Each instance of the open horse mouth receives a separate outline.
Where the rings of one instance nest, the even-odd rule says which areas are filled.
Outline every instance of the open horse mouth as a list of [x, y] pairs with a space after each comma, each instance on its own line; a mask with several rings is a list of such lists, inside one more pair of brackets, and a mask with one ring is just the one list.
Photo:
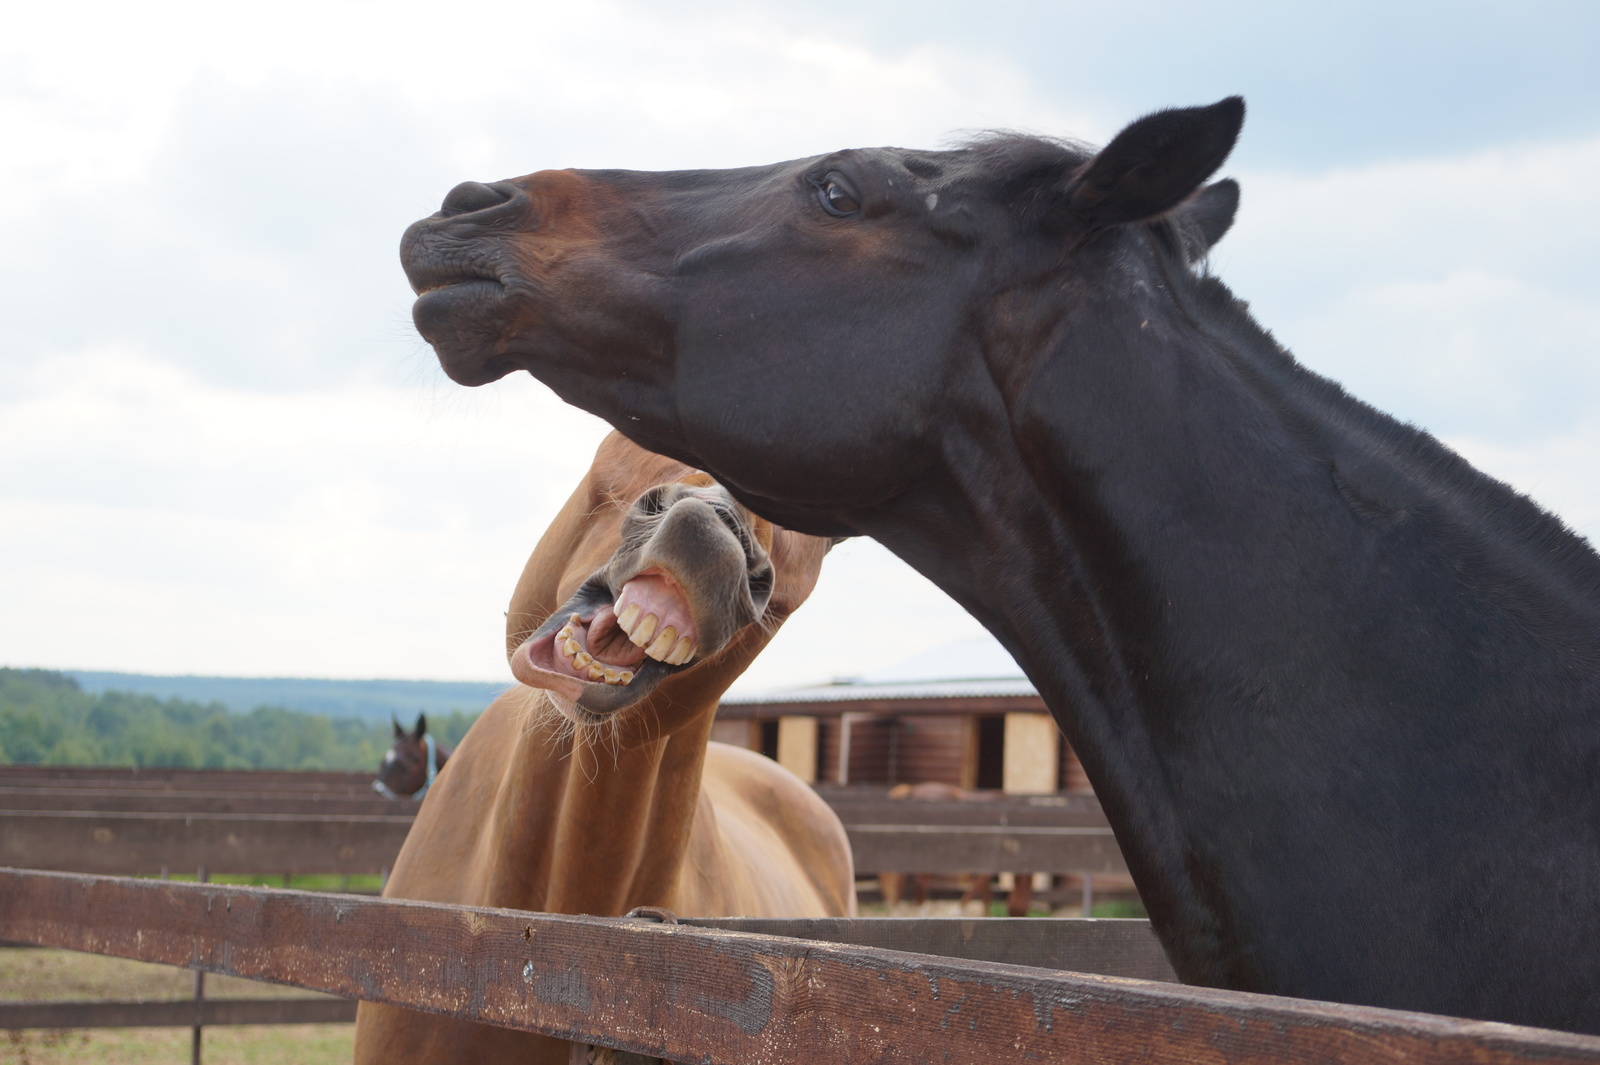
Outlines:
[[612, 603], [603, 585], [591, 580], [517, 649], [512, 661], [513, 672], [521, 683], [548, 690], [577, 708], [601, 715], [634, 703], [672, 672], [693, 662], [699, 650], [690, 606], [676, 578], [659, 567], [651, 567], [628, 580]]
[[511, 656], [512, 672], [520, 683], [549, 691], [558, 710], [578, 724], [593, 724], [644, 699], [663, 679], [721, 651], [741, 628], [760, 619], [772, 592], [772, 565], [743, 512], [720, 486], [673, 483], [651, 487], [630, 504], [619, 529], [620, 545], [608, 561], [582, 582], [574, 594], [519, 644]]

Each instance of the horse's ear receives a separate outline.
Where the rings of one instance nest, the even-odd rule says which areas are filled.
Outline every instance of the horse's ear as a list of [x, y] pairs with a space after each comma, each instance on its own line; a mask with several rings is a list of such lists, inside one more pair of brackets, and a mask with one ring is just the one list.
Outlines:
[[391, 717], [393, 728], [394, 737], [397, 739], [404, 738], [407, 734], [401, 725], [400, 725], [396, 716], [392, 714]]
[[1207, 107], [1165, 110], [1138, 119], [1123, 130], [1073, 178], [1066, 189], [1069, 212], [1095, 226], [1108, 226], [1148, 219], [1167, 212], [1187, 199], [1225, 161], [1237, 138], [1246, 112], [1243, 99], [1234, 95]]
[[1184, 241], [1186, 254], [1191, 261], [1203, 257], [1230, 229], [1234, 221], [1240, 199], [1240, 186], [1232, 179], [1224, 179], [1203, 188], [1172, 213], [1173, 220], [1178, 223]]
[[420, 740], [426, 734], [427, 728], [427, 724], [425, 714], [419, 713], [419, 714], [413, 734], [414, 738]]

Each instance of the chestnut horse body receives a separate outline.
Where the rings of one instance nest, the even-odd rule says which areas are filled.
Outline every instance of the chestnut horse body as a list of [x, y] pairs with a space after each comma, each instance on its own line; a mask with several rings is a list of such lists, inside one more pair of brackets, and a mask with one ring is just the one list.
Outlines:
[[[809, 786], [765, 757], [708, 740], [717, 701], [814, 586], [827, 541], [788, 532], [745, 514], [702, 475], [612, 435], [602, 446], [593, 467], [529, 559], [508, 613], [508, 643], [517, 677], [540, 686], [517, 686], [495, 701], [467, 733], [422, 805], [384, 892], [393, 897], [550, 912], [620, 915], [639, 905], [666, 907], [682, 915], [840, 916], [854, 913], [853, 865], [843, 826]], [[358, 1010], [356, 1061], [376, 1065], [470, 1061], [567, 1065], [571, 1046], [558, 1040], [366, 1003]], [[661, 529], [685, 508], [642, 513], [663, 504], [663, 490], [685, 498], [709, 528], [678, 521], [704, 543], [718, 539], [737, 565], [751, 556], [753, 581], [768, 580], [738, 626], [721, 628], [693, 586], [698, 548], [678, 549], [669, 569], [661, 565], [612, 574], [621, 593], [608, 599], [595, 580], [623, 556], [637, 566], [641, 520]], [[658, 616], [698, 643], [693, 659], [665, 668], [646, 666], [641, 646], [620, 638], [612, 606], [653, 605]], [[561, 673], [580, 673], [549, 639], [576, 626], [590, 657], [627, 667], [654, 687], [596, 682], [566, 682]], [[560, 626], [541, 636], [546, 619]]]
[[815, 535], [871, 534], [950, 594], [1000, 639], [1038, 688], [1086, 767], [1177, 974], [1191, 983], [1600, 1032], [1600, 559], [1579, 536], [1421, 431], [1376, 411], [1299, 365], [1200, 262], [1233, 221], [1239, 186], [1207, 181], [1232, 150], [1245, 108], [1235, 99], [1140, 118], [1102, 149], [1002, 135], [951, 152], [863, 149], [743, 170], [680, 172], [562, 171], [452, 189], [438, 214], [412, 225], [401, 246], [419, 328], [455, 381], [478, 385], [523, 368], [649, 448], [704, 468], [754, 511]]

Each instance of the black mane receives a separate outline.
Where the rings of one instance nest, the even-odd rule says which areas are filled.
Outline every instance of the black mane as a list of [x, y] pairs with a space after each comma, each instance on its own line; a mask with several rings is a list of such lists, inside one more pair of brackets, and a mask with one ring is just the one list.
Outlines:
[[1524, 494], [1476, 468], [1426, 430], [1390, 416], [1348, 392], [1342, 385], [1305, 367], [1253, 317], [1246, 302], [1237, 298], [1221, 280], [1203, 270], [1193, 271], [1169, 242], [1163, 242], [1169, 278], [1181, 271], [1193, 278], [1186, 288], [1206, 323], [1230, 341], [1218, 348], [1232, 357], [1243, 376], [1269, 378], [1272, 387], [1264, 392], [1292, 401], [1275, 403], [1285, 423], [1309, 425], [1303, 412], [1315, 409], [1351, 431], [1370, 448], [1392, 457], [1416, 482], [1420, 507], [1448, 507], [1456, 516], [1468, 515], [1480, 527], [1467, 531], [1513, 538], [1525, 551], [1524, 559], [1544, 570], [1564, 569], [1564, 580], [1580, 579], [1584, 595], [1600, 595], [1600, 557], [1586, 538]]

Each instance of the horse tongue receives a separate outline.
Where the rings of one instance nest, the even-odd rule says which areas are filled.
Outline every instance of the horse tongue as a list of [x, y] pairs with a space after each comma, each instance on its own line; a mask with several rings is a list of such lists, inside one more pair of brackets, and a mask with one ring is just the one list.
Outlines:
[[631, 642], [627, 634], [619, 625], [617, 616], [609, 604], [597, 608], [587, 628], [586, 648], [594, 658], [605, 665], [621, 669], [630, 669], [639, 665], [645, 658], [644, 650]]

